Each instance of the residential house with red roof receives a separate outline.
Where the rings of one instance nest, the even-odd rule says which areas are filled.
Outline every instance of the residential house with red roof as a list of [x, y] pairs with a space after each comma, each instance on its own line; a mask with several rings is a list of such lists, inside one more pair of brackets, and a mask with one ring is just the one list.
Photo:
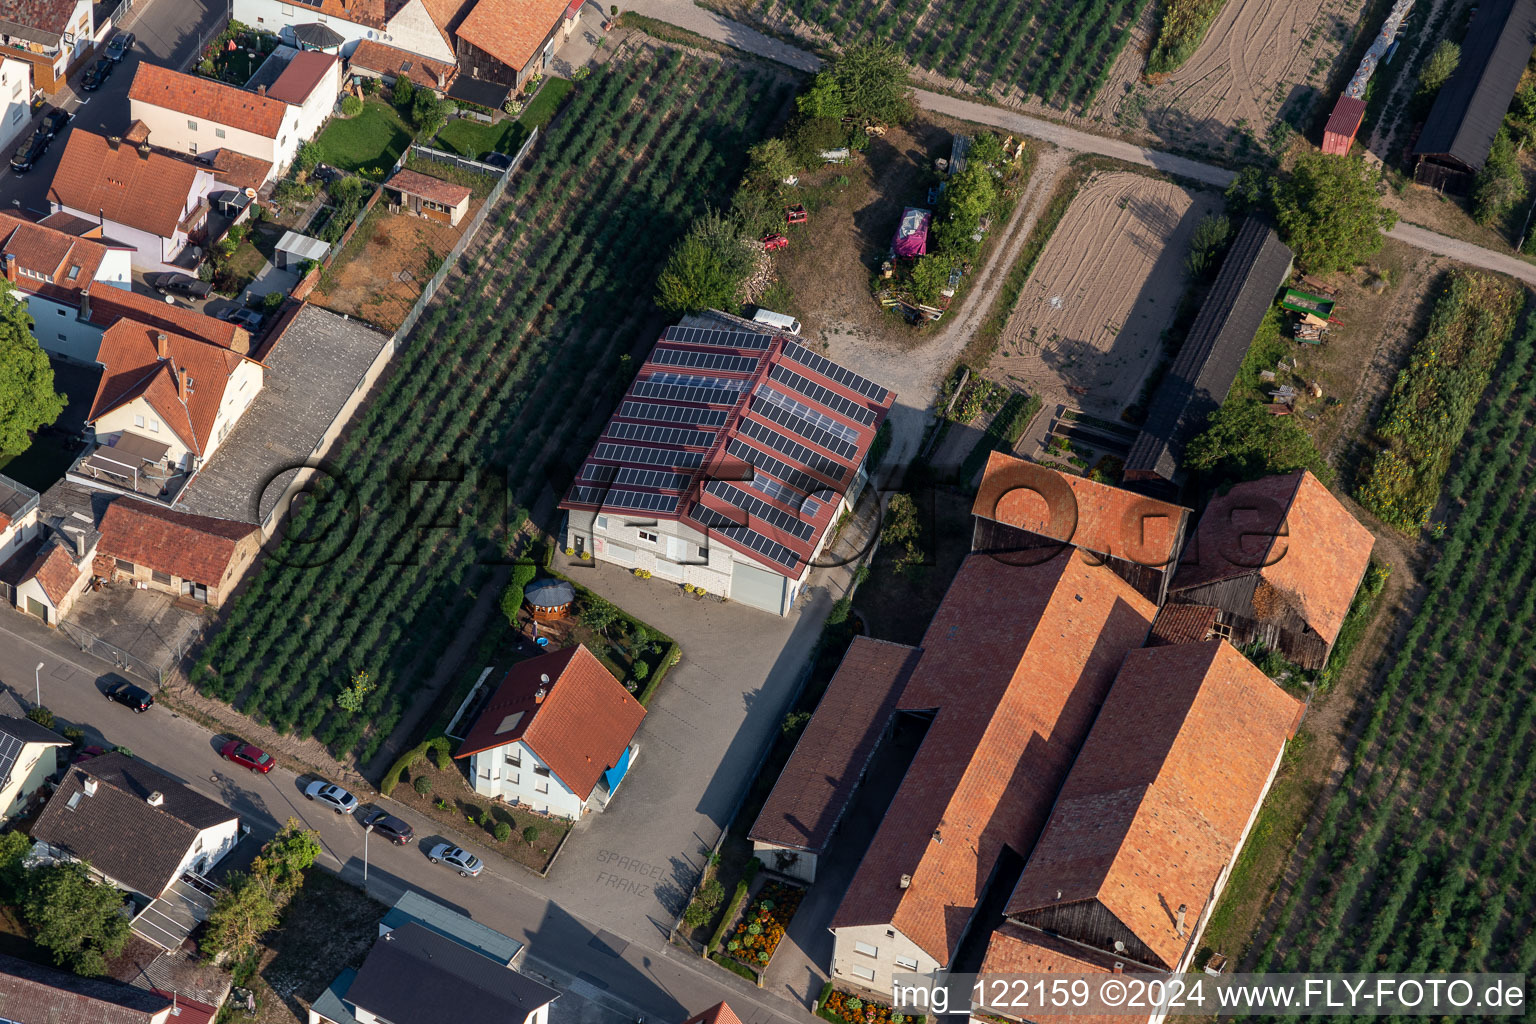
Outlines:
[[0, 56], [0, 150], [11, 152], [13, 146], [31, 132], [31, 100], [33, 92], [32, 65], [18, 57]]
[[603, 809], [629, 770], [639, 750], [634, 738], [647, 712], [583, 644], [521, 662], [510, 670], [464, 737], [455, 758], [469, 758], [472, 782], [478, 794], [529, 807], [537, 812], [577, 819], [590, 811]]
[[297, 137], [302, 141], [314, 138], [333, 112], [341, 89], [342, 59], [334, 54], [313, 50], [301, 50], [289, 62], [265, 93], [268, 98], [281, 101], [297, 112], [295, 123]]
[[115, 446], [125, 433], [165, 447], [158, 460], [169, 466], [193, 472], [213, 454], [259, 391], [263, 380], [263, 365], [248, 355], [123, 316], [104, 332], [97, 358], [104, 370], [86, 420], [100, 443]]
[[781, 335], [723, 323], [732, 329], [686, 326], [668, 328], [654, 347], [579, 472], [560, 507], [569, 511], [565, 545], [621, 566], [646, 570], [661, 579], [693, 586], [781, 616], [791, 609], [840, 514], [853, 507], [868, 480], [864, 461], [896, 394]]
[[402, 168], [383, 184], [385, 189], [401, 208], [413, 215], [456, 226], [468, 211], [472, 193], [469, 187], [408, 169]]
[[833, 982], [888, 994], [895, 974], [946, 969], [973, 925], [976, 910], [999, 883], [1006, 885], [1036, 843], [1069, 770], [1125, 656], [1145, 641], [1156, 606], [1104, 565], [1091, 564], [1067, 549], [1047, 560], [1014, 566], [980, 554], [967, 557], [923, 637], [920, 657], [894, 706], [897, 712], [928, 720], [927, 730], [830, 924], [834, 935]]
[[80, 362], [94, 362], [101, 329], [80, 316], [80, 296], [93, 287], [127, 292], [131, 285], [131, 248], [99, 238], [83, 237], [6, 212], [0, 214], [0, 266], [17, 299], [25, 303], [34, 321], [32, 334], [47, 352]]
[[94, 1024], [179, 1024], [180, 1019], [172, 1016], [174, 1001], [172, 996], [106, 978], [88, 977], [43, 966], [0, 953], [0, 1019], [19, 1021], [56, 1022], [88, 1021]]
[[291, 4], [276, 0], [233, 0], [232, 18], [265, 31], [277, 33], [286, 44], [307, 49], [320, 49], [347, 57], [365, 39], [382, 42], [438, 61], [451, 62], [455, 57], [450, 29], [459, 7], [466, 6], [463, 0], [316, 0], [312, 3]]
[[17, 609], [55, 627], [68, 612], [89, 581], [90, 569], [100, 537], [88, 496], [84, 502], [59, 499], [68, 488], [61, 480], [42, 495], [0, 476], [0, 596]]
[[133, 248], [132, 268], [148, 272], [187, 270], [190, 246], [203, 238], [209, 208], [206, 196], [218, 183], [214, 171], [151, 149], [147, 144], [133, 146], [120, 139], [111, 139], [76, 128], [71, 131], [47, 195], [52, 211], [99, 224], [103, 236]]
[[578, 18], [581, 4], [572, 0], [478, 0], [458, 27], [456, 35], [458, 61], [462, 76], [520, 91], [531, 77], [547, 70], [555, 52], [568, 36]]
[[1010, 923], [994, 933], [981, 972], [1183, 972], [1190, 967], [1206, 923], [1254, 822], [1305, 709], [1224, 639], [1144, 649], [1129, 653], [1056, 800], [1049, 820], [1005, 907]]
[[1183, 544], [1191, 512], [1185, 508], [995, 451], [990, 456], [973, 505], [973, 551], [1015, 564], [1046, 558], [1068, 544], [1092, 561], [1102, 561], [1156, 605], [1163, 604]]
[[1185, 548], [1168, 594], [1171, 604], [1215, 608], [1215, 632], [1241, 647], [1257, 641], [1274, 649], [1302, 668], [1321, 669], [1325, 664], [1369, 564], [1374, 538], [1314, 475], [1305, 470], [1238, 484], [1210, 501], [1200, 519], [1192, 541]]
[[5, 46], [7, 54], [31, 64], [31, 80], [37, 88], [51, 95], [60, 89], [69, 75], [91, 55], [95, 40], [94, 6], [90, 0], [0, 0], [0, 46]]
[[722, 1001], [687, 1019], [681, 1024], [742, 1024], [738, 1016], [727, 1003]]
[[453, 62], [433, 60], [400, 48], [372, 40], [365, 39], [359, 42], [348, 59], [347, 68], [351, 74], [377, 78], [392, 87], [396, 78], [405, 77], [418, 87], [431, 89], [440, 96], [447, 92], [457, 73], [457, 67]]
[[260, 549], [260, 528], [250, 524], [174, 511], [155, 504], [126, 497], [113, 500], [104, 511], [99, 527], [101, 537], [93, 564], [94, 575], [108, 580], [127, 579], [145, 587], [219, 607], [232, 592]]

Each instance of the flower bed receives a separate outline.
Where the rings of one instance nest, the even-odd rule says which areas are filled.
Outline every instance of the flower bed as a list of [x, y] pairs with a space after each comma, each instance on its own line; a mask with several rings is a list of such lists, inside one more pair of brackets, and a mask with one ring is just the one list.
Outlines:
[[778, 882], [768, 882], [752, 901], [725, 947], [728, 955], [759, 971], [766, 967], [804, 895], [803, 889]]
[[909, 1021], [922, 1021], [922, 1017], [913, 1018], [893, 1011], [890, 1007], [854, 996], [839, 990], [834, 990], [827, 996], [820, 1014], [830, 1021], [841, 1021], [847, 1024], [905, 1024]]

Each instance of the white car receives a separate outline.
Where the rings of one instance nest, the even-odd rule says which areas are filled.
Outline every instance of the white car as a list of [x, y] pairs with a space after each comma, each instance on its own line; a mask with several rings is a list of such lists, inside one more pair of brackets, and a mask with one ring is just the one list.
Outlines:
[[470, 877], [478, 876], [483, 870], [484, 864], [479, 858], [462, 849], [445, 843], [441, 843], [433, 847], [428, 853], [429, 860], [434, 863], [444, 861], [458, 870], [461, 876]]
[[317, 800], [329, 806], [339, 814], [349, 814], [355, 811], [358, 806], [358, 799], [342, 787], [320, 780], [316, 780], [308, 785], [305, 791], [306, 798]]

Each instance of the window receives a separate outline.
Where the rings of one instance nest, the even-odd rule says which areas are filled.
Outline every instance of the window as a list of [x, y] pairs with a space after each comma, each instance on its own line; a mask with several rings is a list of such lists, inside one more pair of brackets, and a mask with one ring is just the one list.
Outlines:
[[638, 529], [637, 534], [640, 540], [656, 543], [660, 540], [656, 533]]
[[535, 783], [535, 792], [542, 794], [547, 794], [549, 791], [549, 784], [547, 780], [537, 780]]
[[187, 126], [189, 130], [194, 131], [198, 130], [198, 121], [189, 119], [187, 122]]
[[145, 420], [143, 416], [136, 413], [133, 418], [135, 426], [141, 428], [145, 427]]
[[505, 783], [515, 786], [520, 784], [520, 774], [516, 772], [510, 772], [505, 775]]
[[505, 764], [516, 767], [521, 767], [521, 761], [520, 750], [508, 750], [505, 755]]
[[216, 138], [220, 138], [221, 139], [226, 138], [226, 133], [225, 129], [221, 128], [215, 128], [214, 133]]
[[171, 584], [172, 578], [169, 574], [156, 570], [152, 570], [152, 579], [156, 582], [166, 585]]
[[545, 777], [549, 777], [551, 773], [549, 768], [547, 766], [539, 765], [534, 767], [534, 774]]
[[698, 548], [698, 557], [703, 560], [707, 561], [709, 552], [708, 546], [700, 545]]
[[61, 342], [66, 340], [66, 336], [62, 333], [57, 333], [57, 340], [61, 341]]
[[198, 152], [198, 147], [196, 142], [190, 142], [189, 147], [190, 153], [194, 155]]
[[18, 106], [14, 111], [11, 119], [13, 124], [20, 121], [25, 110], [25, 108]]
[[66, 311], [63, 309], [57, 309], [56, 311], [57, 315], [62, 317], [66, 315]]
[[1230, 624], [1218, 622], [1214, 624], [1212, 632], [1214, 636], [1230, 640], [1231, 636], [1231, 628]]
[[873, 958], [878, 957], [878, 947], [867, 943], [856, 941], [854, 945], [855, 952]]
[[148, 429], [152, 432], [158, 433], [160, 428], [160, 421], [157, 419], [151, 418], [148, 425]]
[[854, 976], [867, 981], [873, 981], [875, 977], [875, 971], [869, 968], [857, 965], [851, 965], [850, 970]]
[[134, 573], [136, 568], [134, 563], [118, 558], [120, 559], [114, 559], [116, 567], [120, 570], [130, 574]]
[[608, 520], [606, 515], [597, 515], [595, 518], [595, 528], [599, 530], [606, 530], [608, 527]]
[[897, 956], [895, 962], [897, 966], [907, 970], [914, 971], [918, 970], [918, 963], [916, 959], [907, 957]]

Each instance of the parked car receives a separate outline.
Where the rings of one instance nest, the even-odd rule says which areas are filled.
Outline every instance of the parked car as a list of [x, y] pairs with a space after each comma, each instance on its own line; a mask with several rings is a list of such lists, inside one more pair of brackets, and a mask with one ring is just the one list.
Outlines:
[[34, 134], [17, 149], [10, 161], [12, 171], [19, 174], [29, 171], [48, 149], [51, 142], [51, 137], [39, 134]]
[[86, 91], [96, 91], [110, 75], [115, 65], [113, 61], [106, 57], [100, 57], [88, 67], [81, 79], [81, 87]]
[[131, 709], [137, 713], [143, 713], [153, 706], [154, 698], [149, 692], [133, 684], [124, 681], [110, 687], [106, 692], [107, 699], [121, 704]]
[[62, 108], [52, 107], [44, 114], [36, 130], [36, 134], [45, 135], [51, 138], [57, 135], [69, 121], [72, 115]]
[[358, 805], [358, 799], [348, 791], [337, 785], [319, 779], [310, 783], [305, 790], [305, 794], [308, 799], [317, 800], [329, 806], [339, 814], [349, 814], [355, 811]]
[[269, 773], [275, 765], [275, 760], [267, 753], [258, 748], [236, 740], [230, 740], [224, 744], [220, 751], [222, 757], [236, 764], [264, 774]]
[[172, 293], [191, 299], [204, 299], [211, 293], [212, 287], [210, 283], [202, 281], [188, 274], [171, 272], [150, 275], [147, 279], [150, 286], [163, 293]]
[[250, 309], [242, 307], [230, 307], [217, 313], [217, 318], [240, 325], [253, 334], [257, 332], [266, 319], [262, 314]]
[[114, 63], [120, 62], [131, 49], [136, 39], [135, 33], [130, 32], [120, 32], [106, 45], [105, 56]]
[[484, 865], [480, 859], [464, 850], [446, 843], [439, 843], [428, 852], [428, 859], [433, 863], [445, 862], [457, 869], [460, 875], [466, 877], [476, 877], [483, 871]]
[[414, 840], [414, 830], [408, 823], [379, 809], [364, 819], [364, 827], [369, 827], [377, 834], [397, 845], [406, 845]]

